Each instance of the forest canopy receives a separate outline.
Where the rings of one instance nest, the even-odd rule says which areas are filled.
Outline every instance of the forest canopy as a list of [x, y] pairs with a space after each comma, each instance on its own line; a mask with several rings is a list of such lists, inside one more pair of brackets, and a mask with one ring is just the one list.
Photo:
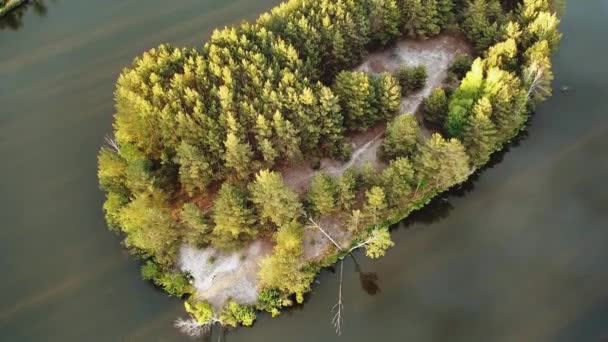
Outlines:
[[[194, 292], [183, 273], [176, 272], [176, 255], [183, 244], [228, 251], [237, 250], [253, 240], [267, 237], [273, 241], [273, 252], [261, 262], [258, 307], [276, 314], [281, 306], [290, 305], [293, 293], [299, 303], [323, 262], [306, 260], [302, 249], [304, 226], [325, 216], [341, 219], [354, 245], [368, 248], [368, 255], [379, 256], [393, 244], [384, 229], [427, 203], [432, 197], [462, 182], [523, 129], [534, 106], [551, 94], [551, 58], [561, 37], [558, 28], [562, 4], [548, 0], [289, 0], [261, 15], [256, 22], [218, 29], [201, 48], [184, 48], [162, 45], [139, 56], [118, 77], [115, 93], [114, 133], [99, 153], [99, 182], [107, 197], [103, 207], [109, 227], [124, 234], [124, 245], [135, 254], [147, 259], [145, 276], [177, 296]], [[402, 95], [419, 90], [427, 76], [425, 69], [402, 70], [394, 74], [369, 74], [352, 70], [373, 49], [386, 47], [403, 38], [424, 39], [443, 33], [464, 35], [475, 46], [475, 58], [461, 57], [451, 68], [455, 79], [450, 89], [436, 88], [421, 107], [426, 122], [419, 122], [414, 115], [399, 112]], [[365, 131], [381, 122], [387, 123], [382, 150], [386, 168], [349, 169], [338, 177], [319, 173], [305, 193], [298, 193], [286, 184], [280, 170], [313, 159], [350, 160], [351, 144], [349, 133]], [[222, 317], [212, 314], [208, 305], [196, 303], [194, 293], [186, 308], [193, 316], [232, 325], [253, 323], [254, 311], [231, 300]], [[420, 131], [429, 121], [435, 128], [428, 138]]]

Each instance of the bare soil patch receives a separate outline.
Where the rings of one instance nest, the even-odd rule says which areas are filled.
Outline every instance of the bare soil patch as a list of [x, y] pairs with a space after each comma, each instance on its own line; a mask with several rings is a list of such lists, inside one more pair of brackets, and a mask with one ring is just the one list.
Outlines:
[[193, 284], [197, 291], [196, 295], [198, 299], [206, 300], [217, 309], [221, 309], [230, 298], [241, 304], [255, 304], [257, 300], [257, 291], [259, 264], [260, 260], [272, 252], [272, 243], [266, 239], [259, 239], [238, 251], [226, 253], [210, 248], [199, 249], [189, 244], [182, 245], [179, 254], [178, 267], [183, 271], [189, 272], [193, 278]]

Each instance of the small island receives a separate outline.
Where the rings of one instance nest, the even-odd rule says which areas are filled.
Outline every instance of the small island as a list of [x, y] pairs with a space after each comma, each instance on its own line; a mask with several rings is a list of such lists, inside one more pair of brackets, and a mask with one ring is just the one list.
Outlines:
[[[290, 0], [261, 15], [256, 22], [216, 30], [202, 48], [177, 48], [165, 44], [144, 53], [119, 75], [115, 92], [114, 134], [108, 137], [99, 154], [99, 182], [107, 197], [103, 207], [109, 228], [123, 235], [125, 248], [144, 260], [140, 274], [171, 295], [184, 299], [189, 318], [176, 320], [176, 326], [194, 336], [217, 324], [224, 326], [253, 325], [257, 309], [278, 316], [283, 308], [302, 303], [320, 269], [339, 263], [340, 271], [344, 257], [361, 248], [369, 258], [381, 258], [392, 245], [389, 227], [429, 203], [433, 197], [465, 181], [522, 131], [536, 105], [551, 95], [551, 58], [561, 38], [558, 28], [563, 3], [549, 0]], [[342, 299], [340, 293], [333, 323], [340, 332]]]

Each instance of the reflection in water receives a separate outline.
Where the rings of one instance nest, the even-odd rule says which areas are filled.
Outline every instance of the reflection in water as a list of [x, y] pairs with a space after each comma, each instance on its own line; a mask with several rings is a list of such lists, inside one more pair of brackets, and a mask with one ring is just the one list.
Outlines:
[[[32, 8], [34, 12], [40, 17], [45, 17], [48, 11], [48, 5], [45, 3], [49, 0], [31, 0], [6, 14], [4, 17], [0, 18], [0, 30], [4, 29], [17, 30], [23, 26], [23, 19], [24, 15], [29, 8]], [[55, 4], [56, 0], [50, 0]]]
[[355, 266], [355, 270], [359, 275], [360, 283], [362, 288], [368, 295], [373, 296], [380, 292], [381, 290], [378, 284], [378, 276], [376, 272], [363, 272], [360, 265], [357, 261], [355, 256], [352, 254], [350, 255], [354, 262]]
[[408, 227], [416, 223], [421, 223], [427, 225], [438, 222], [448, 217], [450, 212], [455, 207], [449, 202], [447, 194], [448, 193], [434, 197], [425, 207], [413, 212], [399, 224], [394, 227]]

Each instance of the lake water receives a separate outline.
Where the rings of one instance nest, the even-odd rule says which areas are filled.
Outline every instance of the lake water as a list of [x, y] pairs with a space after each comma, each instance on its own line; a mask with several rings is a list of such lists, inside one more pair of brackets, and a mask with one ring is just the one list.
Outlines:
[[[273, 319], [260, 315], [255, 327], [226, 333], [227, 342], [324, 341], [601, 341], [608, 339], [608, 186], [608, 69], [607, 64], [608, 0], [570, 1], [562, 27], [565, 37], [555, 61], [556, 89], [567, 84], [572, 90], [557, 94], [539, 108], [526, 139], [459, 193], [452, 194], [397, 228], [393, 235], [397, 245], [381, 260], [371, 261], [357, 254], [358, 272], [352, 259], [346, 261], [344, 278], [345, 322], [342, 337], [336, 337], [330, 323], [330, 310], [336, 300], [338, 276], [324, 270], [306, 303]], [[119, 246], [119, 238], [106, 230], [101, 209], [103, 194], [97, 189], [96, 154], [105, 134], [111, 131], [114, 83], [121, 69], [143, 51], [166, 41], [179, 46], [201, 45], [213, 28], [253, 18], [279, 2], [275, 0], [121, 0], [45, 0], [43, 6], [25, 8], [21, 15], [0, 23], [0, 295], [0, 341], [189, 341], [172, 327], [172, 320], [184, 314], [181, 301], [169, 298], [139, 277], [138, 264]]]

